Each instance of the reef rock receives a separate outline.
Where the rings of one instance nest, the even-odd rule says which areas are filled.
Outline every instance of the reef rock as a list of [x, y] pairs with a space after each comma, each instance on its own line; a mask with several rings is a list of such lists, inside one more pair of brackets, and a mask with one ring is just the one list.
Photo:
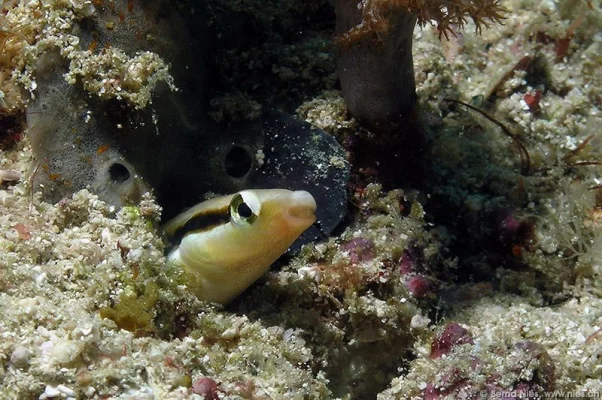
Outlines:
[[168, 218], [205, 199], [208, 193], [225, 194], [247, 188], [281, 188], [309, 190], [316, 199], [321, 232], [316, 228], [305, 233], [307, 239], [332, 231], [342, 218], [346, 207], [345, 186], [350, 172], [344, 151], [330, 135], [292, 116], [260, 107], [256, 112], [237, 121], [217, 122], [208, 115], [213, 40], [208, 11], [201, 5], [169, 6], [163, 1], [135, 2], [125, 1], [99, 3], [80, 19], [66, 39], [58, 41], [56, 49], [47, 51], [39, 57], [36, 73], [37, 93], [27, 110], [28, 127], [37, 163], [34, 184], [42, 190], [47, 200], [55, 202], [77, 190], [89, 187], [104, 200], [116, 206], [136, 202], [151, 186], [164, 210], [163, 219]]

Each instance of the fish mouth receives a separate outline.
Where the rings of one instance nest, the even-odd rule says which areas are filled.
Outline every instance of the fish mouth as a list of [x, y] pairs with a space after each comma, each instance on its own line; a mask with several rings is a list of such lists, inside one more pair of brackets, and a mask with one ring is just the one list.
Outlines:
[[316, 219], [317, 204], [313, 196], [308, 191], [296, 191], [292, 193], [288, 210], [288, 215], [294, 219], [301, 221], [306, 221], [309, 225], [313, 224]]
[[316, 214], [315, 209], [310, 209], [306, 207], [294, 207], [289, 209], [289, 216], [294, 218], [296, 219], [307, 220], [311, 220], [312, 225], [316, 218]]

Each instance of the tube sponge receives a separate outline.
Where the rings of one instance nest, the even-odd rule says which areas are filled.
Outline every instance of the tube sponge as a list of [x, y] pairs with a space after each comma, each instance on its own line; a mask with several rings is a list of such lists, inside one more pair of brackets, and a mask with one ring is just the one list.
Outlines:
[[358, 8], [355, 1], [338, 0], [336, 23], [337, 34], [342, 35], [341, 48], [337, 60], [337, 66], [343, 95], [350, 113], [371, 129], [384, 130], [397, 122], [412, 109], [416, 101], [412, 53], [412, 34], [417, 18], [414, 14], [399, 13], [390, 20], [390, 28], [376, 37], [368, 33], [353, 32], [355, 27], [362, 24], [363, 12], [362, 8]]
[[412, 61], [412, 34], [416, 23], [423, 26], [430, 22], [436, 24], [440, 37], [454, 34], [453, 27], [464, 28], [469, 18], [473, 21], [478, 32], [491, 21], [498, 22], [502, 20], [505, 9], [501, 6], [498, 0], [335, 0], [336, 20], [336, 30], [339, 37], [340, 50], [337, 63], [343, 96], [352, 115], [361, 120], [367, 127], [377, 130], [387, 130], [398, 125], [412, 110], [416, 102], [415, 85]]

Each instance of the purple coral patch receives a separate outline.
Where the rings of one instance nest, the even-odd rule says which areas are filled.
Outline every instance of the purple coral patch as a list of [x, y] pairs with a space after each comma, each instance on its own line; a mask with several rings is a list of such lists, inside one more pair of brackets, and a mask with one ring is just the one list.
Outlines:
[[455, 346], [463, 344], [474, 344], [473, 340], [469, 331], [464, 328], [458, 323], [454, 322], [447, 324], [442, 333], [434, 339], [431, 345], [430, 359], [436, 359], [444, 355], [449, 354]]
[[374, 244], [371, 240], [359, 237], [354, 238], [343, 246], [343, 249], [349, 253], [349, 259], [353, 265], [355, 264], [372, 260], [375, 256], [375, 251]]
[[407, 288], [411, 295], [417, 298], [424, 297], [428, 295], [434, 291], [434, 286], [430, 280], [425, 277], [421, 275], [415, 275], [406, 281], [405, 284]]
[[194, 381], [192, 385], [192, 389], [193, 393], [202, 396], [204, 400], [215, 400], [219, 399], [217, 393], [218, 389], [218, 385], [215, 380], [210, 378], [201, 376]]

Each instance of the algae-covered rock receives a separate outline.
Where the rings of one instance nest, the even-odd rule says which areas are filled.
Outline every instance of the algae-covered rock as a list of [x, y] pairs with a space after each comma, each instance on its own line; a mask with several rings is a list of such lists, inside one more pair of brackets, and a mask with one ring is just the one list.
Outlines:
[[101, 318], [108, 318], [112, 320], [116, 323], [118, 328], [127, 330], [134, 333], [138, 336], [146, 335], [152, 333], [156, 329], [153, 323], [154, 313], [154, 307], [156, 306], [158, 298], [158, 287], [154, 284], [148, 284], [145, 288], [144, 293], [140, 295], [122, 293], [119, 298], [116, 304], [109, 308], [101, 309], [99, 314]]
[[[0, 388], [14, 397], [137, 398], [409, 399], [511, 396], [555, 390], [592, 396], [601, 389], [600, 363], [602, 270], [600, 259], [600, 141], [597, 135], [600, 110], [600, 8], [592, 1], [565, 3], [506, 0], [499, 3], [510, 10], [504, 24], [474, 35], [471, 27], [442, 42], [433, 28], [414, 31], [414, 67], [419, 106], [429, 113], [417, 119], [427, 138], [424, 147], [404, 149], [425, 161], [424, 171], [402, 168], [396, 156], [385, 158], [375, 148], [389, 147], [389, 154], [401, 156], [397, 144], [382, 136], [379, 143], [348, 114], [336, 85], [333, 11], [326, 1], [204, 1], [215, 17], [211, 23], [217, 73], [208, 87], [207, 123], [236, 135], [254, 126], [277, 127], [269, 141], [285, 146], [292, 167], [298, 150], [277, 131], [307, 130], [299, 137], [311, 140], [314, 130], [289, 117], [261, 120], [269, 104], [293, 110], [341, 140], [353, 164], [347, 217], [341, 231], [280, 260], [266, 276], [225, 309], [201, 302], [186, 290], [186, 275], [165, 263], [164, 246], [154, 227], [162, 215], [157, 201], [143, 193], [140, 204], [118, 209], [87, 190], [78, 190], [53, 205], [44, 201], [31, 181], [48, 170], [33, 158], [29, 140], [23, 129], [23, 105], [31, 93], [45, 93], [33, 67], [54, 50], [88, 52], [90, 63], [80, 62], [69, 79], [85, 104], [127, 119], [121, 128], [140, 127], [145, 113], [156, 109], [159, 122], [140, 132], [148, 143], [126, 135], [116, 124], [106, 124], [122, 146], [82, 146], [69, 140], [57, 144], [97, 157], [117, 155], [120, 164], [145, 177], [146, 185], [157, 187], [125, 149], [152, 149], [158, 133], [196, 130], [193, 112], [169, 125], [158, 110], [186, 114], [181, 104], [158, 101], [171, 92], [167, 80], [152, 87], [129, 76], [122, 101], [114, 81], [109, 81], [104, 96], [88, 95], [103, 85], [97, 73], [123, 74], [126, 64], [133, 74], [169, 73], [178, 89], [178, 64], [147, 48], [139, 55], [102, 38], [85, 38], [84, 31], [126, 32], [127, 3], [74, 1], [3, 2], [0, 66], [0, 171], [19, 171], [21, 179], [0, 182]], [[236, 150], [229, 166], [233, 172], [247, 171], [237, 161], [267, 162], [271, 156]], [[123, 5], [105, 14], [114, 19], [94, 28], [99, 4]], [[136, 110], [132, 88], [150, 95], [152, 102]], [[144, 326], [144, 337], [117, 326], [120, 306], [124, 326]], [[57, 121], [75, 109], [59, 96]], [[133, 33], [126, 35], [133, 48], [154, 38]], [[443, 98], [458, 99], [484, 110], [490, 118]], [[99, 127], [106, 114], [91, 112], [89, 127]], [[189, 7], [184, 1], [163, 9], [164, 15]], [[144, 70], [158, 55], [168, 67]], [[169, 178], [190, 180], [182, 168], [174, 168]], [[116, 58], [96, 72], [103, 55]], [[199, 150], [224, 155], [231, 147], [221, 148]], [[59, 52], [66, 69], [72, 60]], [[165, 142], [166, 153], [180, 144]], [[203, 22], [198, 13], [184, 16]], [[115, 318], [100, 318], [103, 309]]]
[[40, 202], [39, 195], [35, 195], [33, 209], [21, 183], [9, 194], [13, 199], [9, 206], [0, 205], [3, 226], [12, 226], [19, 221], [31, 230], [31, 237], [22, 238], [11, 229], [0, 232], [2, 291], [0, 295], [0, 329], [6, 333], [0, 347], [1, 358], [10, 361], [2, 365], [3, 389], [22, 397], [38, 397], [44, 393], [54, 393], [58, 383], [81, 397], [101, 396], [118, 397], [127, 392], [138, 397], [148, 396], [152, 393], [163, 398], [187, 398], [194, 379], [207, 375], [219, 383], [220, 393], [282, 397], [319, 399], [332, 397], [323, 377], [315, 376], [306, 366], [313, 358], [311, 351], [300, 341], [285, 340], [281, 332], [231, 313], [213, 310], [202, 304], [180, 284], [174, 272], [164, 268], [163, 244], [149, 222], [158, 218], [159, 208], [147, 197], [137, 209], [125, 208], [116, 214], [112, 208], [87, 191], [78, 192], [73, 198], [55, 206]]
[[[336, 397], [367, 398], [384, 389], [404, 363], [404, 354], [412, 347], [418, 327], [412, 325], [412, 321], [422, 317], [421, 306], [430, 301], [414, 296], [406, 285], [407, 280], [419, 273], [435, 276], [440, 264], [438, 251], [431, 251], [442, 245], [439, 238], [425, 228], [422, 215], [401, 215], [399, 204], [405, 196], [398, 190], [383, 196], [378, 185], [370, 185], [363, 195], [354, 197], [354, 202], [361, 204], [364, 214], [338, 238], [334, 238], [325, 243], [303, 247], [300, 256], [280, 271], [270, 273], [266, 285], [257, 289], [240, 304], [249, 316], [286, 330], [283, 334], [302, 338], [316, 356], [310, 363], [315, 370], [323, 370], [330, 381], [330, 387]], [[418, 256], [408, 258], [410, 248]]]

